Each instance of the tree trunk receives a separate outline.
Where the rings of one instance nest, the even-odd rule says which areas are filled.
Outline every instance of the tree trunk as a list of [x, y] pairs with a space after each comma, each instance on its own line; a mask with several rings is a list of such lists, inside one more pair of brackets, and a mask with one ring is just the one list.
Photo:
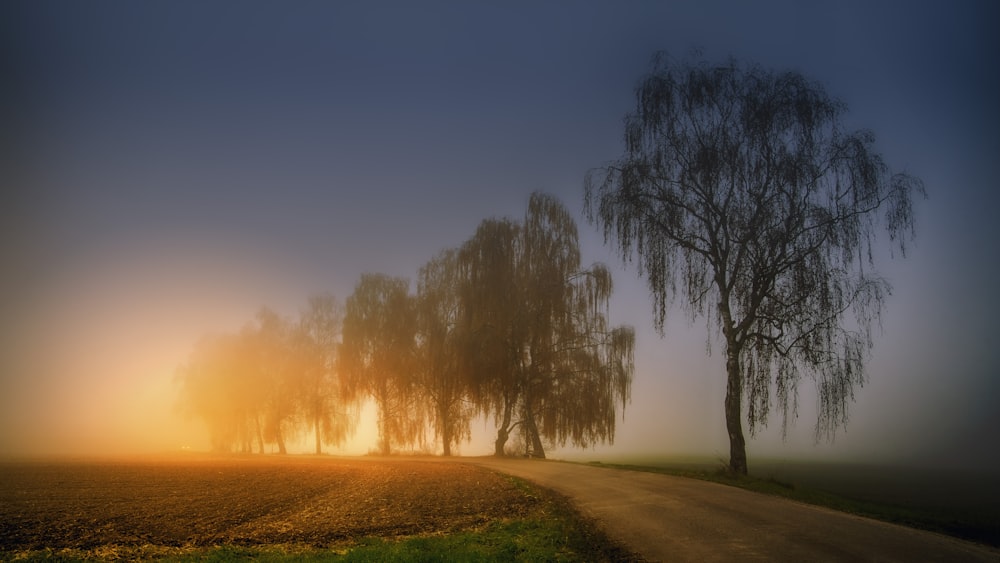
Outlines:
[[389, 430], [390, 426], [390, 420], [393, 415], [393, 406], [390, 402], [390, 397], [387, 385], [384, 381], [379, 384], [376, 400], [377, 407], [379, 412], [377, 425], [379, 432], [379, 444], [381, 456], [389, 456], [391, 452], [391, 439]]
[[280, 455], [286, 455], [287, 451], [284, 439], [279, 427], [276, 432], [276, 439], [278, 446]]
[[505, 400], [505, 405], [502, 423], [497, 430], [497, 438], [495, 442], [495, 451], [494, 455], [498, 457], [502, 457], [505, 455], [504, 448], [509, 436], [512, 414], [513, 403], [509, 400]]
[[719, 309], [722, 320], [722, 329], [726, 344], [727, 389], [724, 403], [727, 431], [730, 443], [730, 453], [729, 470], [733, 473], [739, 475], [747, 475], [748, 470], [747, 465], [746, 446], [742, 426], [742, 375], [740, 363], [740, 343], [737, 338], [736, 331], [729, 303], [725, 280], [719, 277], [718, 284], [722, 295], [719, 304]]
[[502, 457], [505, 455], [504, 448], [509, 436], [509, 433], [506, 428], [498, 428], [497, 433], [497, 438], [495, 441], [495, 451], [494, 455], [498, 457]]
[[451, 428], [451, 421], [449, 415], [449, 409], [445, 406], [439, 406], [438, 411], [438, 415], [440, 423], [442, 443], [443, 447], [443, 456], [451, 456], [451, 448], [450, 448], [452, 439]]
[[726, 423], [730, 444], [730, 455], [729, 468], [731, 472], [740, 475], [746, 475], [748, 471], [745, 440], [742, 427], [741, 405], [742, 399], [742, 377], [738, 352], [730, 342], [727, 346], [727, 389], [725, 399], [725, 409]]
[[265, 452], [265, 444], [262, 431], [259, 414], [255, 418], [255, 430], [259, 448], [259, 452], [262, 456]]
[[531, 413], [526, 413], [525, 422], [525, 432], [530, 449], [529, 456], [544, 459], [545, 455], [544, 448], [540, 438], [537, 426]]
[[321, 455], [321, 448], [320, 417], [317, 415], [315, 418], [315, 422], [314, 426], [315, 432], [315, 444], [316, 448], [315, 451], [316, 455]]
[[452, 455], [451, 452], [451, 443], [452, 439], [447, 421], [443, 426], [442, 434], [443, 450], [443, 455], [447, 457]]

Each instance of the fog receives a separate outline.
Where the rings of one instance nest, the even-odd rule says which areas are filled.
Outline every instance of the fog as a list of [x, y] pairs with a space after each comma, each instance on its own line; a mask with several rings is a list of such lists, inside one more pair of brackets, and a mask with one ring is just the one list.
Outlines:
[[[923, 178], [931, 197], [917, 207], [917, 238], [905, 260], [879, 256], [880, 270], [894, 286], [869, 364], [869, 379], [850, 408], [850, 423], [832, 442], [814, 440], [815, 392], [807, 381], [799, 389], [799, 415], [783, 438], [780, 417], [748, 442], [749, 458], [813, 459], [976, 467], [1000, 462], [992, 433], [1000, 426], [1000, 361], [990, 337], [998, 308], [1000, 233], [994, 214], [1000, 145], [996, 36], [988, 26], [1000, 13], [992, 2], [928, 2], [902, 11], [855, 1], [810, 9], [779, 1], [752, 9], [720, 2], [688, 7], [594, 3], [494, 9], [447, 5], [443, 15], [405, 6], [190, 4], [83, 5], [34, 2], [0, 6], [0, 31], [11, 86], [3, 93], [5, 155], [0, 213], [3, 280], [0, 305], [0, 456], [118, 454], [208, 449], [204, 425], [180, 415], [175, 373], [202, 334], [240, 330], [262, 305], [294, 317], [310, 296], [327, 291], [344, 301], [365, 271], [416, 278], [418, 268], [443, 248], [460, 245], [488, 217], [521, 216], [530, 193], [539, 189], [557, 196], [578, 218], [585, 263], [605, 261], [615, 276], [610, 322], [636, 327], [636, 375], [614, 443], [583, 451], [560, 447], [550, 456], [595, 459], [630, 456], [729, 455], [722, 406], [725, 389], [723, 345], [678, 309], [672, 312], [662, 338], [653, 328], [649, 292], [633, 265], [623, 264], [582, 216], [583, 174], [622, 154], [622, 116], [633, 107], [633, 87], [656, 49], [684, 55], [697, 46], [714, 60], [733, 55], [775, 68], [800, 70], [849, 104], [849, 126], [871, 128], [889, 164]], [[374, 410], [368, 406], [353, 441], [330, 453], [361, 454], [375, 448]], [[479, 419], [462, 455], [491, 454], [493, 421]], [[309, 452], [310, 436], [302, 436], [293, 451]]]

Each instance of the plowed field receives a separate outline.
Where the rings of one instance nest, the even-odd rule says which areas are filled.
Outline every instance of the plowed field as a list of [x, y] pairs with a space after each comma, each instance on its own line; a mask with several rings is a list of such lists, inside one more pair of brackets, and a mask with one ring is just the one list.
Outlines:
[[393, 537], [473, 529], [497, 519], [522, 517], [538, 509], [544, 502], [507, 477], [482, 468], [462, 464], [407, 460], [363, 460], [293, 457], [246, 457], [210, 458], [191, 456], [183, 458], [93, 462], [0, 462], [0, 551], [72, 548], [90, 550], [103, 546], [176, 546], [294, 544], [327, 547], [344, 544], [366, 536]]

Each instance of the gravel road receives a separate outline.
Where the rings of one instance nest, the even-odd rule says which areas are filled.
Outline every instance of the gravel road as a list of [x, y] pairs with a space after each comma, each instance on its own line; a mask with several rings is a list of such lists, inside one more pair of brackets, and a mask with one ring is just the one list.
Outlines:
[[1000, 561], [1000, 551], [942, 535], [908, 528], [714, 483], [666, 475], [551, 461], [516, 459], [478, 458], [473, 463], [525, 479], [567, 495], [585, 515], [593, 518], [614, 538], [629, 546], [650, 561], [910, 561]]

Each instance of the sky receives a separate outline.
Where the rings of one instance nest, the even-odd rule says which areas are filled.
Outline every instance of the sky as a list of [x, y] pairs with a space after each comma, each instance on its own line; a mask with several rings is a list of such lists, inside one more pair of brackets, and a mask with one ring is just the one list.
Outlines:
[[[735, 56], [775, 69], [801, 71], [848, 105], [847, 126], [871, 129], [889, 165], [924, 179], [929, 197], [917, 206], [918, 235], [905, 260], [881, 260], [879, 270], [895, 287], [870, 360], [868, 381], [850, 408], [850, 422], [832, 443], [814, 441], [815, 392], [808, 380], [799, 387], [800, 415], [782, 440], [779, 418], [749, 442], [750, 459], [768, 457], [977, 466], [1000, 461], [994, 430], [1000, 427], [1000, 359], [993, 341], [1000, 277], [998, 68], [1000, 7], [994, 2], [509, 2], [499, 6], [462, 2], [58, 2], [7, 1], [0, 5], [0, 144], [0, 182], [0, 455], [168, 450], [207, 443], [199, 423], [176, 415], [174, 374], [202, 333], [239, 330], [262, 304], [294, 317], [310, 295], [328, 291], [345, 300], [363, 272], [411, 277], [438, 251], [463, 243], [485, 217], [522, 216], [530, 193], [539, 190], [555, 195], [578, 217], [584, 260], [606, 262], [616, 275], [611, 320], [637, 329], [636, 377], [614, 444], [585, 452], [557, 449], [556, 456], [728, 455], [723, 413], [724, 362], [719, 345], [707, 356], [705, 324], [674, 310], [662, 337], [653, 330], [650, 298], [643, 279], [610, 250], [582, 214], [584, 173], [622, 155], [622, 117], [633, 108], [633, 88], [657, 50], [683, 57], [697, 48], [711, 61]], [[478, 420], [463, 454], [489, 454], [492, 423]], [[361, 453], [374, 446], [369, 410], [358, 439], [341, 452]]]

